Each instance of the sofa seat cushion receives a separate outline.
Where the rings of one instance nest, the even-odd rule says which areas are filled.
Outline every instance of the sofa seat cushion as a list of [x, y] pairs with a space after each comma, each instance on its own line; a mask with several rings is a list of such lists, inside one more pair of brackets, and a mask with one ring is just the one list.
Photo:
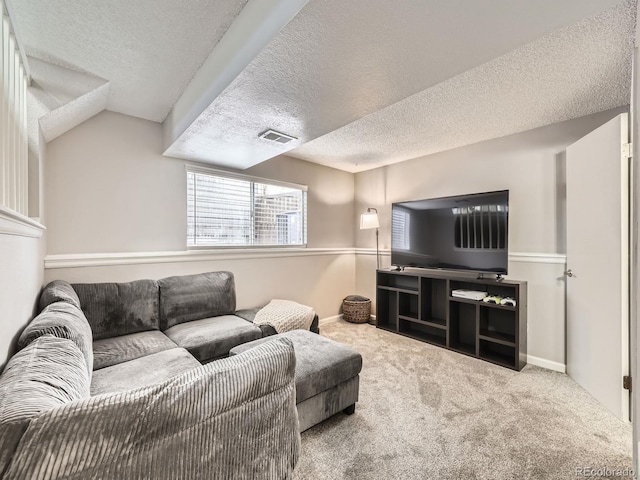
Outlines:
[[201, 366], [199, 362], [183, 348], [173, 348], [125, 362], [103, 368], [94, 372], [91, 384], [91, 396], [107, 393], [120, 392], [161, 383], [177, 375]]
[[230, 355], [237, 355], [265, 342], [278, 338], [288, 338], [293, 344], [296, 355], [296, 403], [300, 403], [305, 400], [357, 376], [360, 372], [362, 367], [362, 357], [358, 352], [347, 346], [305, 330], [294, 330], [247, 343], [236, 347], [231, 350]]
[[90, 380], [83, 353], [73, 341], [43, 334], [10, 358], [0, 377], [0, 474], [4, 471], [15, 449], [31, 420], [45, 412], [72, 401], [89, 397]]
[[193, 321], [176, 325], [163, 332], [179, 346], [185, 348], [201, 362], [205, 362], [227, 356], [230, 349], [238, 345], [260, 338], [262, 334], [260, 328], [234, 315], [223, 315], [220, 316]]
[[160, 292], [160, 308], [161, 330], [166, 330], [175, 325], [191, 321], [223, 315], [230, 315], [234, 313], [236, 308], [236, 299], [234, 277], [232, 272], [218, 271], [192, 275], [167, 277], [158, 281]]
[[159, 292], [157, 282], [153, 280], [139, 280], [127, 283], [108, 283], [76, 284], [72, 285], [78, 296], [81, 307], [93, 331], [93, 339], [95, 340], [151, 330], [159, 330]]
[[72, 303], [64, 301], [58, 301], [45, 307], [43, 311], [30, 322], [21, 334], [18, 340], [18, 348], [22, 349], [43, 335], [48, 335], [73, 341], [84, 355], [88, 373], [90, 378], [93, 365], [92, 332], [88, 322], [81, 309]]
[[166, 350], [174, 349], [178, 346], [160, 331], [148, 331], [98, 340], [93, 343], [94, 369], [96, 370], [132, 360]]

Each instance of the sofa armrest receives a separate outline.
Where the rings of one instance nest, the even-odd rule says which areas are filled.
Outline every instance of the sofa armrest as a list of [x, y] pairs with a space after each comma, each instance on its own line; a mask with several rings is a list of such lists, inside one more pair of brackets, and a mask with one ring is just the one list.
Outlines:
[[30, 423], [11, 461], [4, 479], [86, 479], [91, 478], [136, 480], [140, 479], [289, 478], [298, 459], [300, 446], [294, 384], [295, 358], [292, 344], [287, 339], [276, 339], [248, 352], [199, 367], [156, 386], [103, 395], [72, 402], [41, 415]]

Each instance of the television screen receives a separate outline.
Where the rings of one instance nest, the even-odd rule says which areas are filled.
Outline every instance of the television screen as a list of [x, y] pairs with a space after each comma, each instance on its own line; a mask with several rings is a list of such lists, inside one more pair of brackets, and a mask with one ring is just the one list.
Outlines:
[[483, 272], [507, 274], [508, 252], [508, 235], [509, 191], [501, 191], [451, 197], [392, 203], [392, 233], [391, 262], [394, 266], [431, 268]]

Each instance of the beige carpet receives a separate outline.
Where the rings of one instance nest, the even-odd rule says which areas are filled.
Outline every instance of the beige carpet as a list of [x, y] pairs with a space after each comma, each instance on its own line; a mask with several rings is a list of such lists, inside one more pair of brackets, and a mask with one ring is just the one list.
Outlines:
[[[363, 355], [363, 369], [360, 380], [360, 398], [353, 416], [339, 414], [302, 434], [302, 454], [295, 473], [297, 479], [562, 479], [581, 478], [576, 468], [609, 469], [631, 469], [631, 426], [618, 420], [566, 375], [531, 366], [516, 372], [404, 337], [383, 331], [366, 324], [359, 325], [338, 321], [321, 326], [322, 335], [353, 347]], [[622, 478], [604, 475], [596, 478]]]

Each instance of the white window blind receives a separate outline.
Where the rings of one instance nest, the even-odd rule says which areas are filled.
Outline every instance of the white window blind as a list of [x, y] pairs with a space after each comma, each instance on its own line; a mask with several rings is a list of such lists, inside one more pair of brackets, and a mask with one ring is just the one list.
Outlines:
[[2, 134], [0, 149], [0, 206], [10, 209], [26, 216], [28, 212], [28, 159], [27, 114], [26, 96], [27, 90], [27, 77], [9, 19], [4, 2], [0, 0], [0, 9], [2, 13], [2, 21], [0, 27], [1, 46], [0, 51], [0, 67], [2, 71], [0, 78], [0, 130]]
[[410, 250], [410, 216], [408, 212], [396, 208], [392, 212], [392, 250]]
[[220, 173], [211, 173], [187, 169], [187, 246], [243, 247], [256, 246], [306, 246], [307, 214], [307, 196], [306, 187], [258, 181], [252, 178]]

